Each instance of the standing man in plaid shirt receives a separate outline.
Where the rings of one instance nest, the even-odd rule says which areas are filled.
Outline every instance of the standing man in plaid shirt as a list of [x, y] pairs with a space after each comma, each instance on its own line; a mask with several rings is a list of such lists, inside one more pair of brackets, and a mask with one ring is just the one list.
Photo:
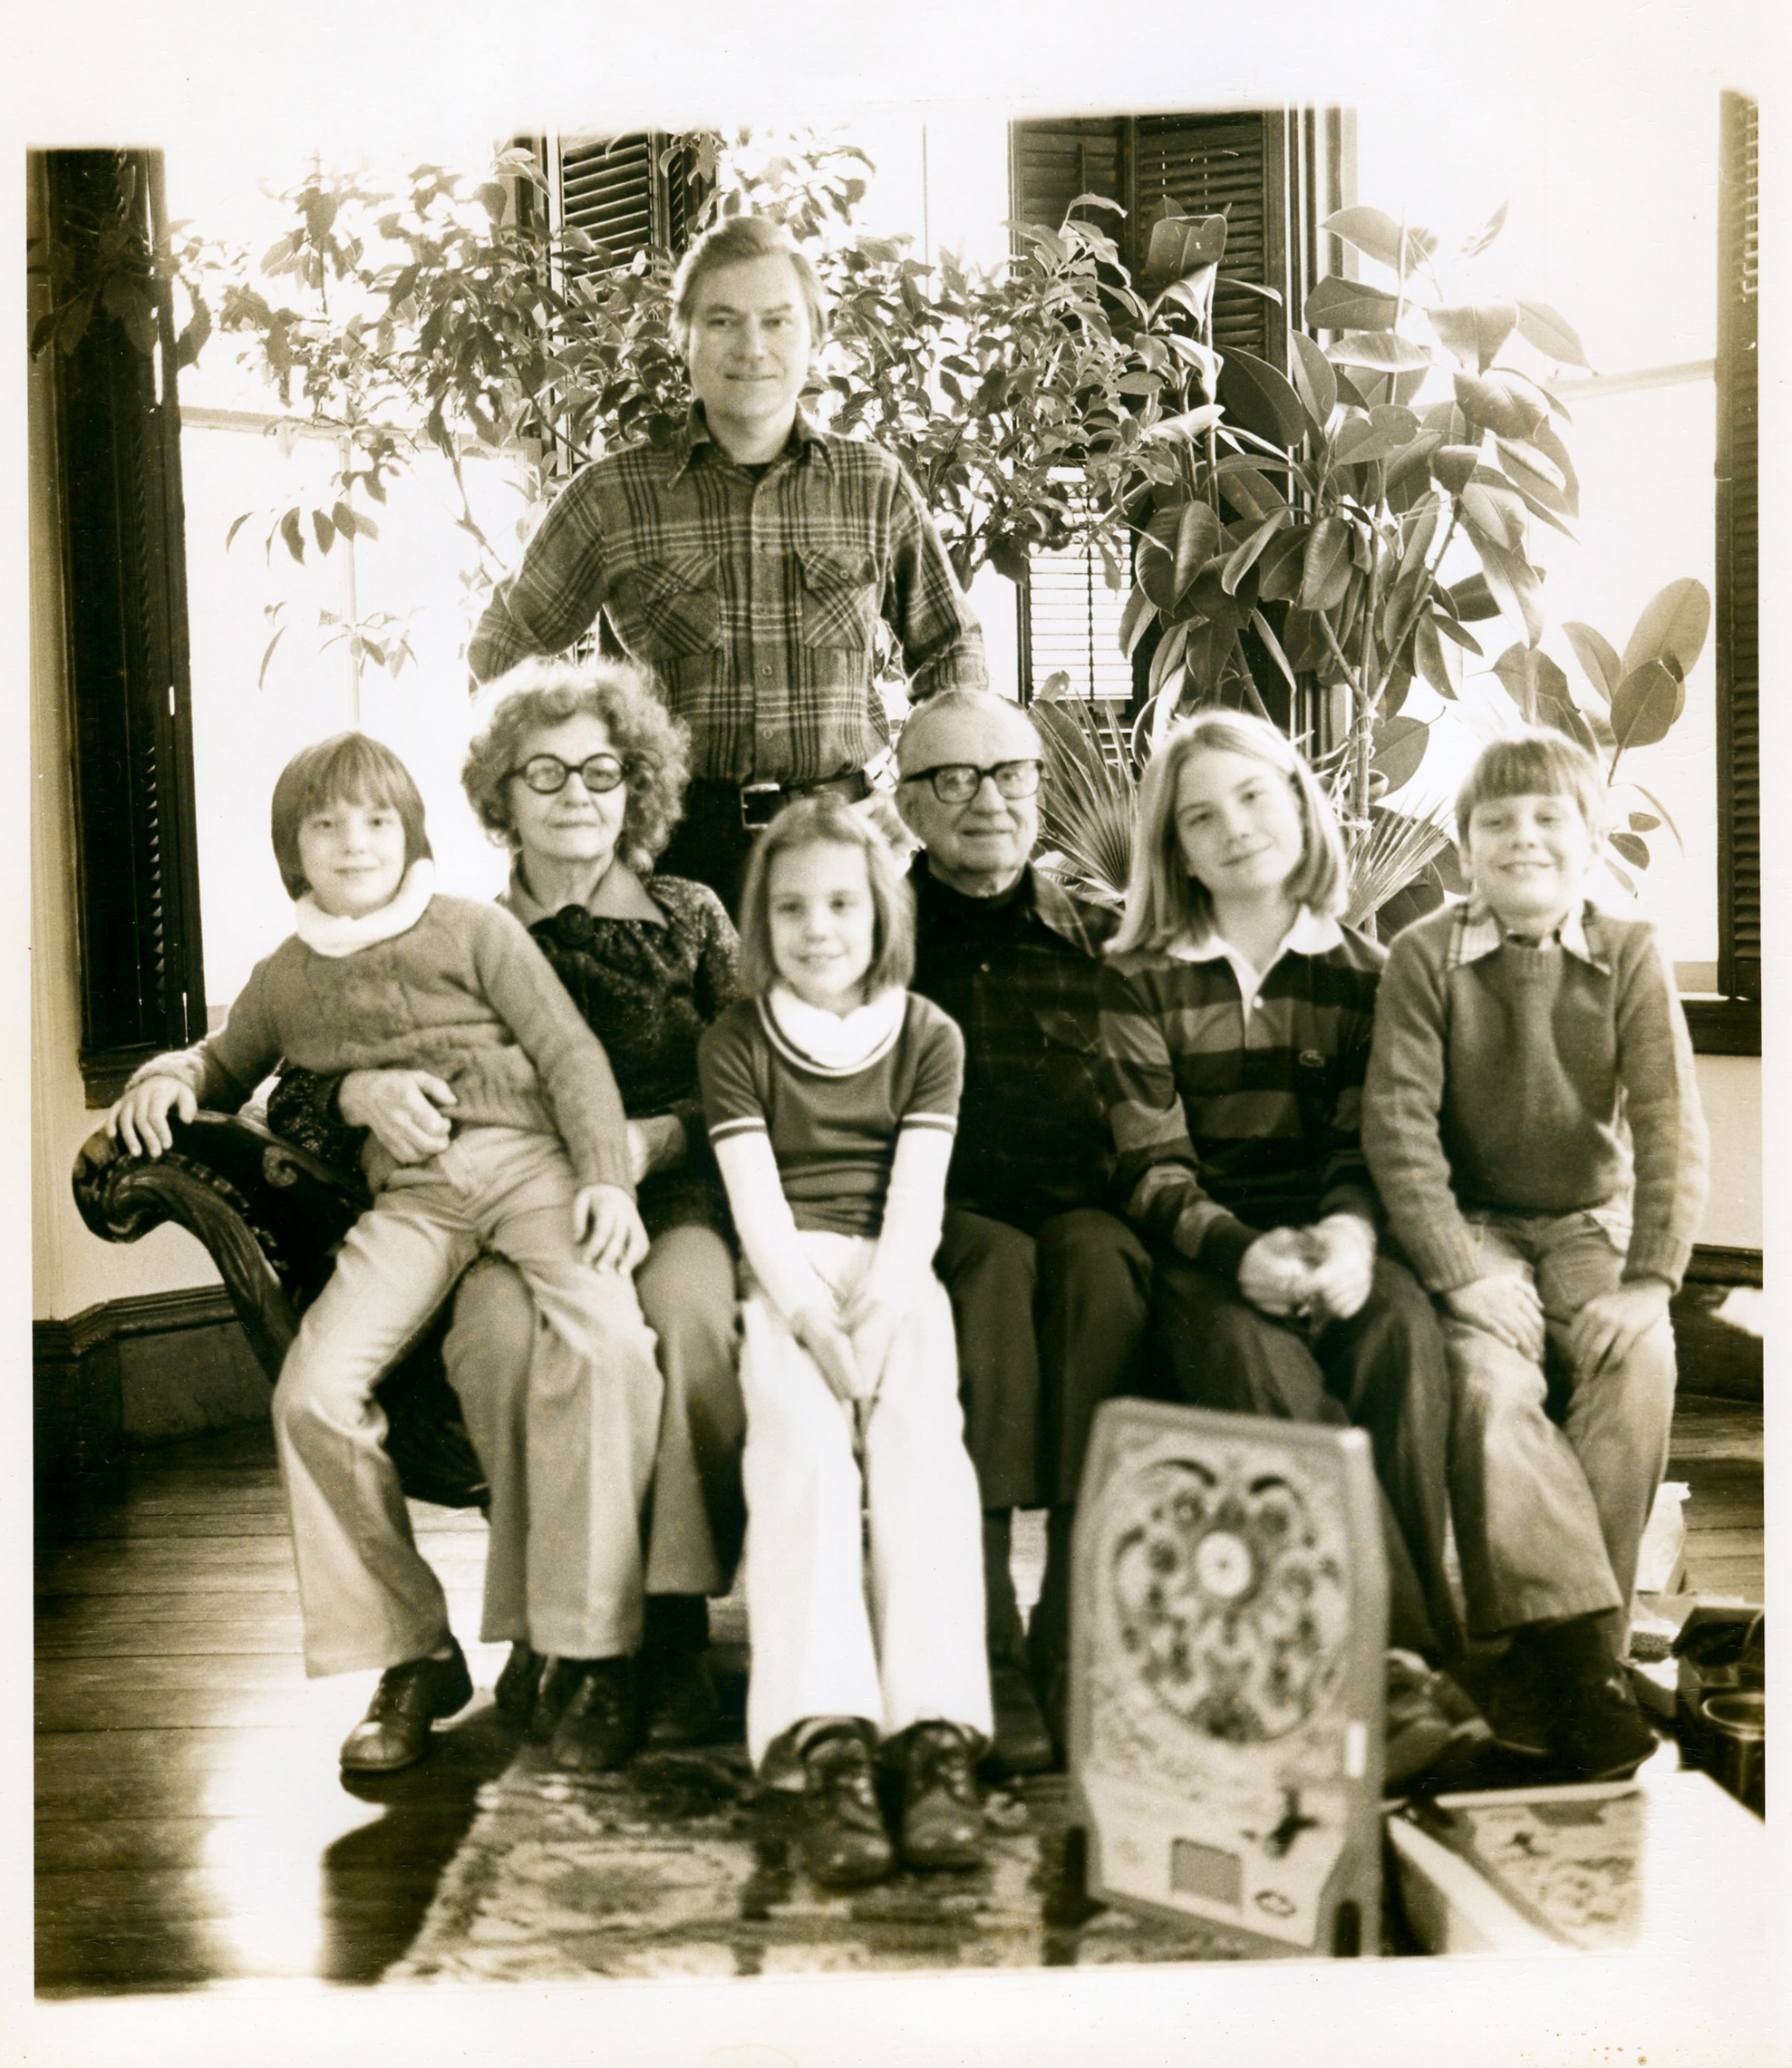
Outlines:
[[548, 511], [514, 574], [499, 586], [470, 643], [470, 668], [484, 683], [531, 655], [565, 650], [603, 613], [627, 653], [654, 670], [671, 710], [691, 727], [693, 772], [683, 820], [660, 861], [661, 872], [708, 882], [733, 909], [753, 833], [794, 796], [820, 790], [865, 796], [865, 765], [887, 743], [888, 727], [873, 683], [878, 621], [896, 636], [915, 698], [987, 683], [981, 634], [915, 486], [882, 447], [819, 431], [797, 406], [824, 327], [819, 283], [807, 257], [768, 219], [738, 215], [717, 223], [687, 250], [673, 283], [672, 325], [697, 398], [682, 432], [665, 445], [626, 447], [580, 470]]
[[[951, 1014], [965, 1035], [965, 1077], [936, 1269], [954, 1300], [966, 1432], [983, 1504], [987, 1624], [998, 1755], [1016, 1772], [1052, 1763], [1052, 1733], [1062, 1745], [1071, 1519], [1093, 1413], [1103, 1399], [1138, 1388], [1147, 1329], [1150, 1265], [1140, 1238], [1112, 1209], [1113, 1145], [1098, 1069], [1099, 957], [1120, 915], [1081, 900], [1030, 861], [1038, 833], [1041, 744], [1030, 718], [1005, 699], [980, 691], [940, 694], [909, 718], [899, 743], [898, 810], [924, 847], [910, 873], [916, 906], [916, 966], [911, 985]], [[1023, 1640], [1010, 1567], [1012, 1510], [1038, 1505], [1048, 1508], [1048, 1554], [1042, 1592]]]

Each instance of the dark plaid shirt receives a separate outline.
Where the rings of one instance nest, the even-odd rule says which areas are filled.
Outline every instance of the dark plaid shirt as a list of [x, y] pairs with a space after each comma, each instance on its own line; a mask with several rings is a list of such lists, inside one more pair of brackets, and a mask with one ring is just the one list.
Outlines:
[[874, 686], [877, 621], [894, 633], [916, 698], [950, 687], [987, 685], [982, 636], [917, 490], [893, 456], [876, 444], [819, 432], [799, 413], [789, 447], [770, 467], [748, 468], [729, 458], [694, 408], [682, 435], [664, 449], [643, 444], [608, 455], [579, 471], [547, 512], [514, 575], [498, 587], [469, 648], [472, 674], [486, 682], [528, 656], [563, 651], [591, 626], [600, 608], [628, 654], [654, 671], [671, 709], [691, 726], [695, 776], [732, 781], [814, 782], [860, 769], [888, 742], [888, 725]]
[[1076, 898], [1051, 876], [1030, 866], [1010, 894], [992, 900], [964, 897], [933, 878], [924, 854], [916, 857], [910, 874], [916, 902], [916, 966], [911, 987], [934, 1000], [956, 1020], [966, 1039], [965, 1088], [946, 1191], [951, 1203], [1032, 1231], [1045, 1218], [1079, 1208], [1117, 1206], [1110, 1181], [1114, 1160], [1099, 1067], [1098, 999], [1100, 946], [1117, 927], [1119, 915]]

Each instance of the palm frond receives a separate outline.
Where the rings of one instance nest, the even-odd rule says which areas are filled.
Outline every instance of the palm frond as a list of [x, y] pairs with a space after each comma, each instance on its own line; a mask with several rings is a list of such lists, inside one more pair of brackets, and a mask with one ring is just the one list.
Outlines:
[[1130, 869], [1137, 783], [1126, 738], [1109, 714], [1078, 701], [1064, 699], [1036, 703], [1031, 709], [1044, 743], [1046, 775], [1040, 803], [1044, 844], [1061, 857], [1061, 872], [1086, 893], [1102, 903], [1122, 902]]
[[1450, 841], [1449, 824], [1434, 811], [1421, 816], [1376, 807], [1368, 830], [1352, 843], [1350, 859], [1349, 901], [1344, 916], [1346, 925], [1361, 926], [1386, 902], [1419, 876]]

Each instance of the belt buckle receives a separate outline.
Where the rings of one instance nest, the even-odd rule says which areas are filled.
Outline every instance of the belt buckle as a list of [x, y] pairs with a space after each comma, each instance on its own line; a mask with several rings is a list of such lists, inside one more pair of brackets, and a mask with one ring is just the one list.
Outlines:
[[740, 785], [741, 824], [749, 831], [764, 830], [777, 815], [785, 793], [784, 786], [780, 783], [761, 782]]

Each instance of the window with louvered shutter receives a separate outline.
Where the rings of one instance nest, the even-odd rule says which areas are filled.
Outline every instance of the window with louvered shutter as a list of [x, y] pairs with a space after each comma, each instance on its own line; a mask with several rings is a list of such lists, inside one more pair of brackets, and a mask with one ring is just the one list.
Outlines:
[[[1152, 224], [1164, 213], [1225, 214], [1228, 243], [1215, 300], [1214, 335], [1220, 351], [1245, 350], [1285, 367], [1289, 312], [1297, 314], [1320, 270], [1318, 222], [1342, 201], [1342, 119], [1311, 110], [1033, 120], [1012, 124], [1010, 140], [1011, 207], [1015, 219], [1057, 227], [1078, 195], [1089, 191], [1118, 200], [1127, 214], [1083, 210], [1112, 236], [1131, 275], [1142, 274]], [[1148, 636], [1132, 665], [1117, 653], [1123, 597], [1107, 590], [1098, 555], [1035, 553], [1022, 621], [1024, 685], [1030, 695], [1057, 669], [1070, 674], [1079, 694], [1142, 694], [1142, 675], [1155, 642]], [[1277, 290], [1279, 304], [1227, 280], [1229, 275]], [[1090, 637], [1117, 642], [1092, 667], [1088, 653]]]
[[1719, 800], [1719, 986], [1732, 999], [1758, 1000], [1760, 994], [1760, 804], [1758, 720], [1758, 104], [1739, 94], [1723, 95], [1720, 168], [1716, 596]]
[[641, 252], [654, 249], [675, 259], [693, 234], [703, 198], [703, 189], [684, 152], [664, 132], [653, 131], [562, 142], [559, 153], [558, 200], [564, 227], [582, 229], [602, 248], [606, 260], [568, 261], [576, 272], [604, 265], [625, 267]]
[[[110, 1103], [132, 1069], [152, 1054], [200, 1038], [206, 1027], [194, 795], [182, 497], [171, 290], [161, 281], [153, 286], [157, 333], [153, 353], [144, 353], [107, 309], [97, 309], [73, 350], [50, 352], [77, 849], [82, 1068], [90, 1104]], [[33, 190], [47, 247], [86, 268], [95, 224], [122, 215], [146, 253], [165, 231], [161, 154], [144, 150], [49, 150], [37, 160]]]

